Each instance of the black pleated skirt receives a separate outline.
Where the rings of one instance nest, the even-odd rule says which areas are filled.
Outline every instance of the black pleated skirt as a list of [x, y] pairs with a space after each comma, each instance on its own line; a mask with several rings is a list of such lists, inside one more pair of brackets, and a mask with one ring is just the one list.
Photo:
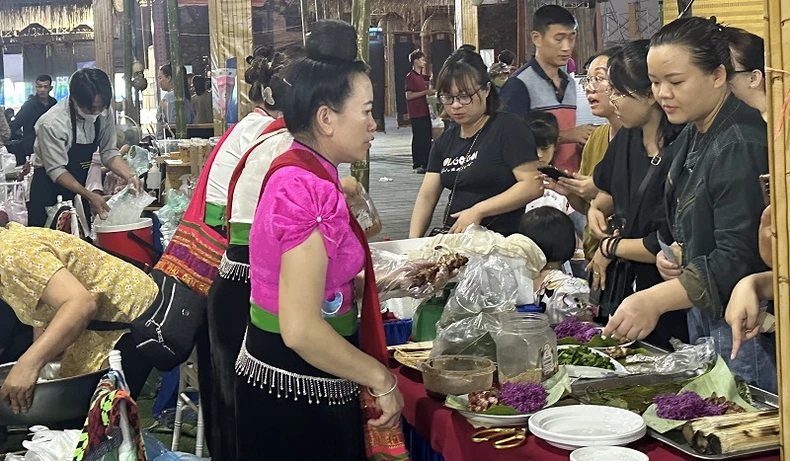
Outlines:
[[[355, 398], [344, 404], [329, 405], [324, 398], [320, 403], [309, 403], [307, 398], [277, 397], [277, 391], [270, 393], [268, 386], [249, 384], [247, 376], [236, 376], [236, 388], [237, 448], [239, 461], [305, 461], [310, 460], [365, 461], [365, 454], [362, 415], [359, 399]], [[249, 323], [247, 333], [246, 346], [251, 355], [269, 365], [302, 375], [327, 378], [335, 378], [310, 365], [285, 345], [280, 335], [263, 331]], [[356, 343], [356, 337], [348, 339]]]
[[[207, 326], [203, 334], [203, 341], [198, 342], [201, 399], [206, 429], [206, 440], [213, 459], [231, 461], [236, 459], [235, 364], [243, 339], [249, 315], [250, 301], [250, 284], [245, 280], [230, 280], [217, 276], [209, 290], [207, 303]], [[227, 257], [236, 262], [249, 263], [248, 246], [236, 246], [228, 249]]]

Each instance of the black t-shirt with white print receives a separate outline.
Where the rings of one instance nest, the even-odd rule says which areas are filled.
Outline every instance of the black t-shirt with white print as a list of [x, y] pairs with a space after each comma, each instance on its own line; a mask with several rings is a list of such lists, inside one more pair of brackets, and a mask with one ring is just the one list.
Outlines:
[[[525, 163], [538, 160], [534, 138], [528, 126], [518, 116], [508, 113], [498, 113], [492, 116], [480, 132], [478, 137], [462, 138], [459, 124], [453, 124], [434, 144], [431, 152], [427, 172], [440, 174], [443, 187], [452, 191], [455, 184], [455, 193], [450, 205], [449, 215], [469, 208], [480, 202], [495, 196], [507, 190], [517, 182], [512, 170]], [[516, 232], [525, 208], [521, 207], [502, 215], [489, 217], [483, 220], [482, 225], [507, 236]], [[446, 225], [451, 227], [455, 220], [449, 217]]]

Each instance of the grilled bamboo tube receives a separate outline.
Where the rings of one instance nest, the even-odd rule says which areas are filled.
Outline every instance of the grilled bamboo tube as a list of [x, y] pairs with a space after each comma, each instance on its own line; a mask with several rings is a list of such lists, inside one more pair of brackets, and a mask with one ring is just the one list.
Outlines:
[[779, 420], [778, 409], [757, 412], [733, 414], [695, 419], [685, 424], [682, 431], [685, 439], [696, 451], [706, 454], [725, 454], [745, 450], [778, 446], [779, 442]]

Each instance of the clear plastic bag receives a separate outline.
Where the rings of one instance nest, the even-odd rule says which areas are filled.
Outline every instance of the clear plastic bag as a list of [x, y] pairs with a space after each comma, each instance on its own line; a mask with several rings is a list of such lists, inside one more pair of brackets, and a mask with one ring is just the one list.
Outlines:
[[[418, 299], [427, 298], [442, 290], [454, 275], [450, 271], [447, 265], [440, 264], [436, 261], [421, 260], [411, 260], [405, 256], [381, 250], [371, 249], [375, 275], [380, 302], [395, 298], [403, 298], [408, 297]], [[420, 271], [429, 270], [433, 268], [438, 268], [435, 277], [430, 277], [429, 283], [420, 284], [418, 280]]]
[[110, 209], [105, 220], [97, 219], [96, 223], [100, 225], [118, 225], [131, 224], [137, 222], [145, 208], [154, 201], [154, 197], [146, 193], [139, 193], [131, 189], [131, 186], [128, 185], [118, 193], [112, 196], [107, 202]]
[[433, 344], [432, 357], [459, 354], [480, 356], [496, 360], [496, 348], [493, 338], [502, 328], [502, 323], [508, 314], [516, 311], [515, 303], [518, 291], [518, 281], [516, 275], [505, 258], [490, 255], [486, 257], [472, 257], [463, 272], [459, 277], [458, 285], [448, 301], [441, 317], [437, 324], [437, 334]]
[[[546, 307], [545, 313], [549, 318], [550, 324], [555, 325], [568, 318], [576, 318], [582, 321], [591, 321], [597, 314], [597, 309], [590, 305], [589, 300], [590, 290], [589, 285], [585, 280], [565, 274], [557, 269], [548, 275], [535, 294], [536, 303], [545, 303]], [[547, 291], [552, 293], [550, 297], [546, 295]]]
[[382, 225], [379, 215], [372, 200], [364, 187], [360, 185], [358, 194], [352, 197], [346, 196], [346, 200], [349, 207], [360, 225], [365, 231], [368, 236], [374, 235], [381, 231]]
[[689, 371], [695, 371], [715, 362], [718, 356], [715, 350], [715, 340], [711, 337], [703, 337], [698, 339], [695, 345], [686, 344], [675, 338], [670, 339], [670, 343], [676, 351], [664, 356], [657, 356], [638, 354], [626, 357], [626, 368], [630, 373], [645, 374], [671, 374]]
[[22, 442], [23, 447], [28, 451], [23, 459], [26, 461], [71, 461], [80, 436], [81, 430], [69, 430], [61, 431], [51, 430], [44, 426], [32, 426], [30, 429], [32, 436], [32, 440]]
[[124, 155], [124, 159], [129, 166], [135, 173], [138, 177], [144, 174], [149, 170], [151, 162], [155, 160], [155, 155], [142, 147], [136, 146], [131, 146], [128, 151]]
[[184, 195], [180, 192], [170, 188], [167, 193], [167, 203], [156, 213], [161, 225], [160, 229], [162, 233], [162, 246], [166, 248], [170, 240], [174, 234], [189, 204], [190, 198]]
[[23, 183], [17, 183], [14, 187], [12, 197], [7, 200], [3, 207], [7, 214], [10, 221], [16, 222], [23, 225], [27, 226], [28, 216], [27, 207], [25, 201], [25, 187]]

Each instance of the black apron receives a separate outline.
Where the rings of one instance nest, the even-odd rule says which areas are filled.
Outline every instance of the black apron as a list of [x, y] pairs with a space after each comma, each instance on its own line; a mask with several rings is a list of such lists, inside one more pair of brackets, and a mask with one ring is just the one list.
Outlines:
[[[30, 193], [30, 200], [28, 204], [28, 225], [34, 227], [44, 227], [47, 219], [47, 213], [46, 208], [57, 204], [57, 196], [62, 196], [63, 200], [73, 200], [76, 194], [55, 182], [48, 176], [44, 167], [36, 167], [34, 171]], [[71, 106], [72, 146], [68, 152], [68, 161], [66, 169], [81, 185], [85, 186], [93, 156], [98, 148], [100, 131], [100, 122], [98, 118], [94, 124], [95, 136], [92, 144], [76, 144], [76, 117], [75, 110]], [[83, 197], [83, 203], [86, 215], [90, 220], [91, 213], [89, 201]]]

